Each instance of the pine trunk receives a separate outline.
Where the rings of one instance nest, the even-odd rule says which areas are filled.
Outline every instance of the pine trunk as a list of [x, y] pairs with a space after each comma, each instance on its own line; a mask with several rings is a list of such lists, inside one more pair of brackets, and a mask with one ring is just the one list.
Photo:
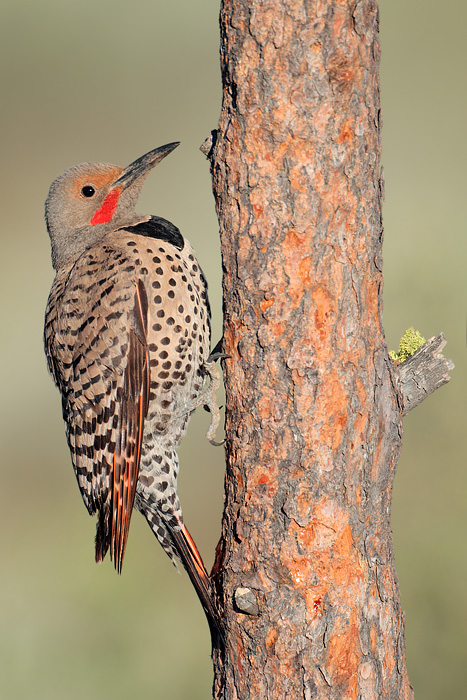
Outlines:
[[225, 514], [214, 574], [228, 629], [226, 655], [215, 655], [214, 695], [218, 699], [412, 699], [405, 661], [404, 624], [394, 560], [390, 521], [392, 485], [402, 439], [400, 402], [382, 328], [382, 181], [380, 171], [381, 123], [379, 73], [378, 3], [374, 0], [223, 0], [221, 9], [222, 111], [212, 158], [213, 183], [221, 231], [224, 274], [224, 351], [231, 356], [225, 361], [227, 462]]

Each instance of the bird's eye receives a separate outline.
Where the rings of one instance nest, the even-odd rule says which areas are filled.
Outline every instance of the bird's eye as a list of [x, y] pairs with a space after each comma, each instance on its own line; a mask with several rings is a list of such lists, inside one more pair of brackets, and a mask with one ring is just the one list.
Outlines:
[[86, 185], [82, 188], [81, 192], [84, 197], [88, 198], [92, 197], [95, 193], [95, 188], [91, 185]]

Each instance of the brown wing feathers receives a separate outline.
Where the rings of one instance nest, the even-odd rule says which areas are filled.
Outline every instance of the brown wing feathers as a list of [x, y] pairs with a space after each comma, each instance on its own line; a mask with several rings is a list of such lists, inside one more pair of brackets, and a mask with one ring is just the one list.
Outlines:
[[116, 436], [112, 465], [111, 484], [111, 503], [109, 509], [105, 504], [100, 511], [96, 537], [96, 560], [101, 562], [110, 544], [110, 554], [118, 572], [121, 572], [138, 478], [144, 423], [148, 408], [149, 398], [149, 368], [148, 351], [146, 342], [147, 328], [148, 301], [143, 283], [138, 281], [135, 293], [133, 310], [129, 335], [129, 344], [123, 386], [117, 393]]

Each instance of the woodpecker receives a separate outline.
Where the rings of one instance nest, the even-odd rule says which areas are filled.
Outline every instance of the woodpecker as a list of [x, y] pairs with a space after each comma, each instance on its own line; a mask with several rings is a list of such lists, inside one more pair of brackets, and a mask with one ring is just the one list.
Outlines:
[[178, 458], [176, 450], [192, 413], [199, 404], [206, 405], [213, 414], [208, 436], [212, 443], [219, 416], [214, 394], [220, 379], [210, 354], [210, 312], [206, 280], [192, 248], [176, 226], [161, 217], [138, 215], [134, 208], [147, 173], [179, 145], [177, 141], [148, 152], [125, 168], [101, 163], [83, 163], [64, 172], [51, 185], [44, 210], [51, 243], [52, 261], [56, 274], [46, 308], [44, 339], [48, 368], [62, 396], [62, 407], [68, 444], [81, 495], [90, 515], [98, 515], [94, 557], [100, 563], [109, 550], [117, 572], [121, 572], [133, 507], [143, 514], [160, 544], [175, 565], [178, 557], [187, 571], [205, 611], [212, 632], [222, 630], [205, 566], [184, 522], [177, 492]]

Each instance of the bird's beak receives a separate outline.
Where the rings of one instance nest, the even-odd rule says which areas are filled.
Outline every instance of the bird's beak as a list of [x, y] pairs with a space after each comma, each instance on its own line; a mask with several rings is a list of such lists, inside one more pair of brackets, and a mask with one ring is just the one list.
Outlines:
[[145, 175], [176, 148], [180, 142], [173, 142], [160, 147], [153, 150], [140, 157], [125, 168], [122, 174], [112, 185], [112, 189], [124, 190], [138, 179]]
[[[103, 224], [108, 223], [112, 220], [121, 196], [125, 191], [127, 196], [136, 201], [145, 176], [156, 165], [179, 145], [179, 142], [173, 142], [160, 147], [149, 152], [137, 159], [124, 169], [121, 175], [111, 185], [108, 193], [103, 202], [90, 221], [91, 225]], [[129, 189], [132, 184], [133, 188]]]

